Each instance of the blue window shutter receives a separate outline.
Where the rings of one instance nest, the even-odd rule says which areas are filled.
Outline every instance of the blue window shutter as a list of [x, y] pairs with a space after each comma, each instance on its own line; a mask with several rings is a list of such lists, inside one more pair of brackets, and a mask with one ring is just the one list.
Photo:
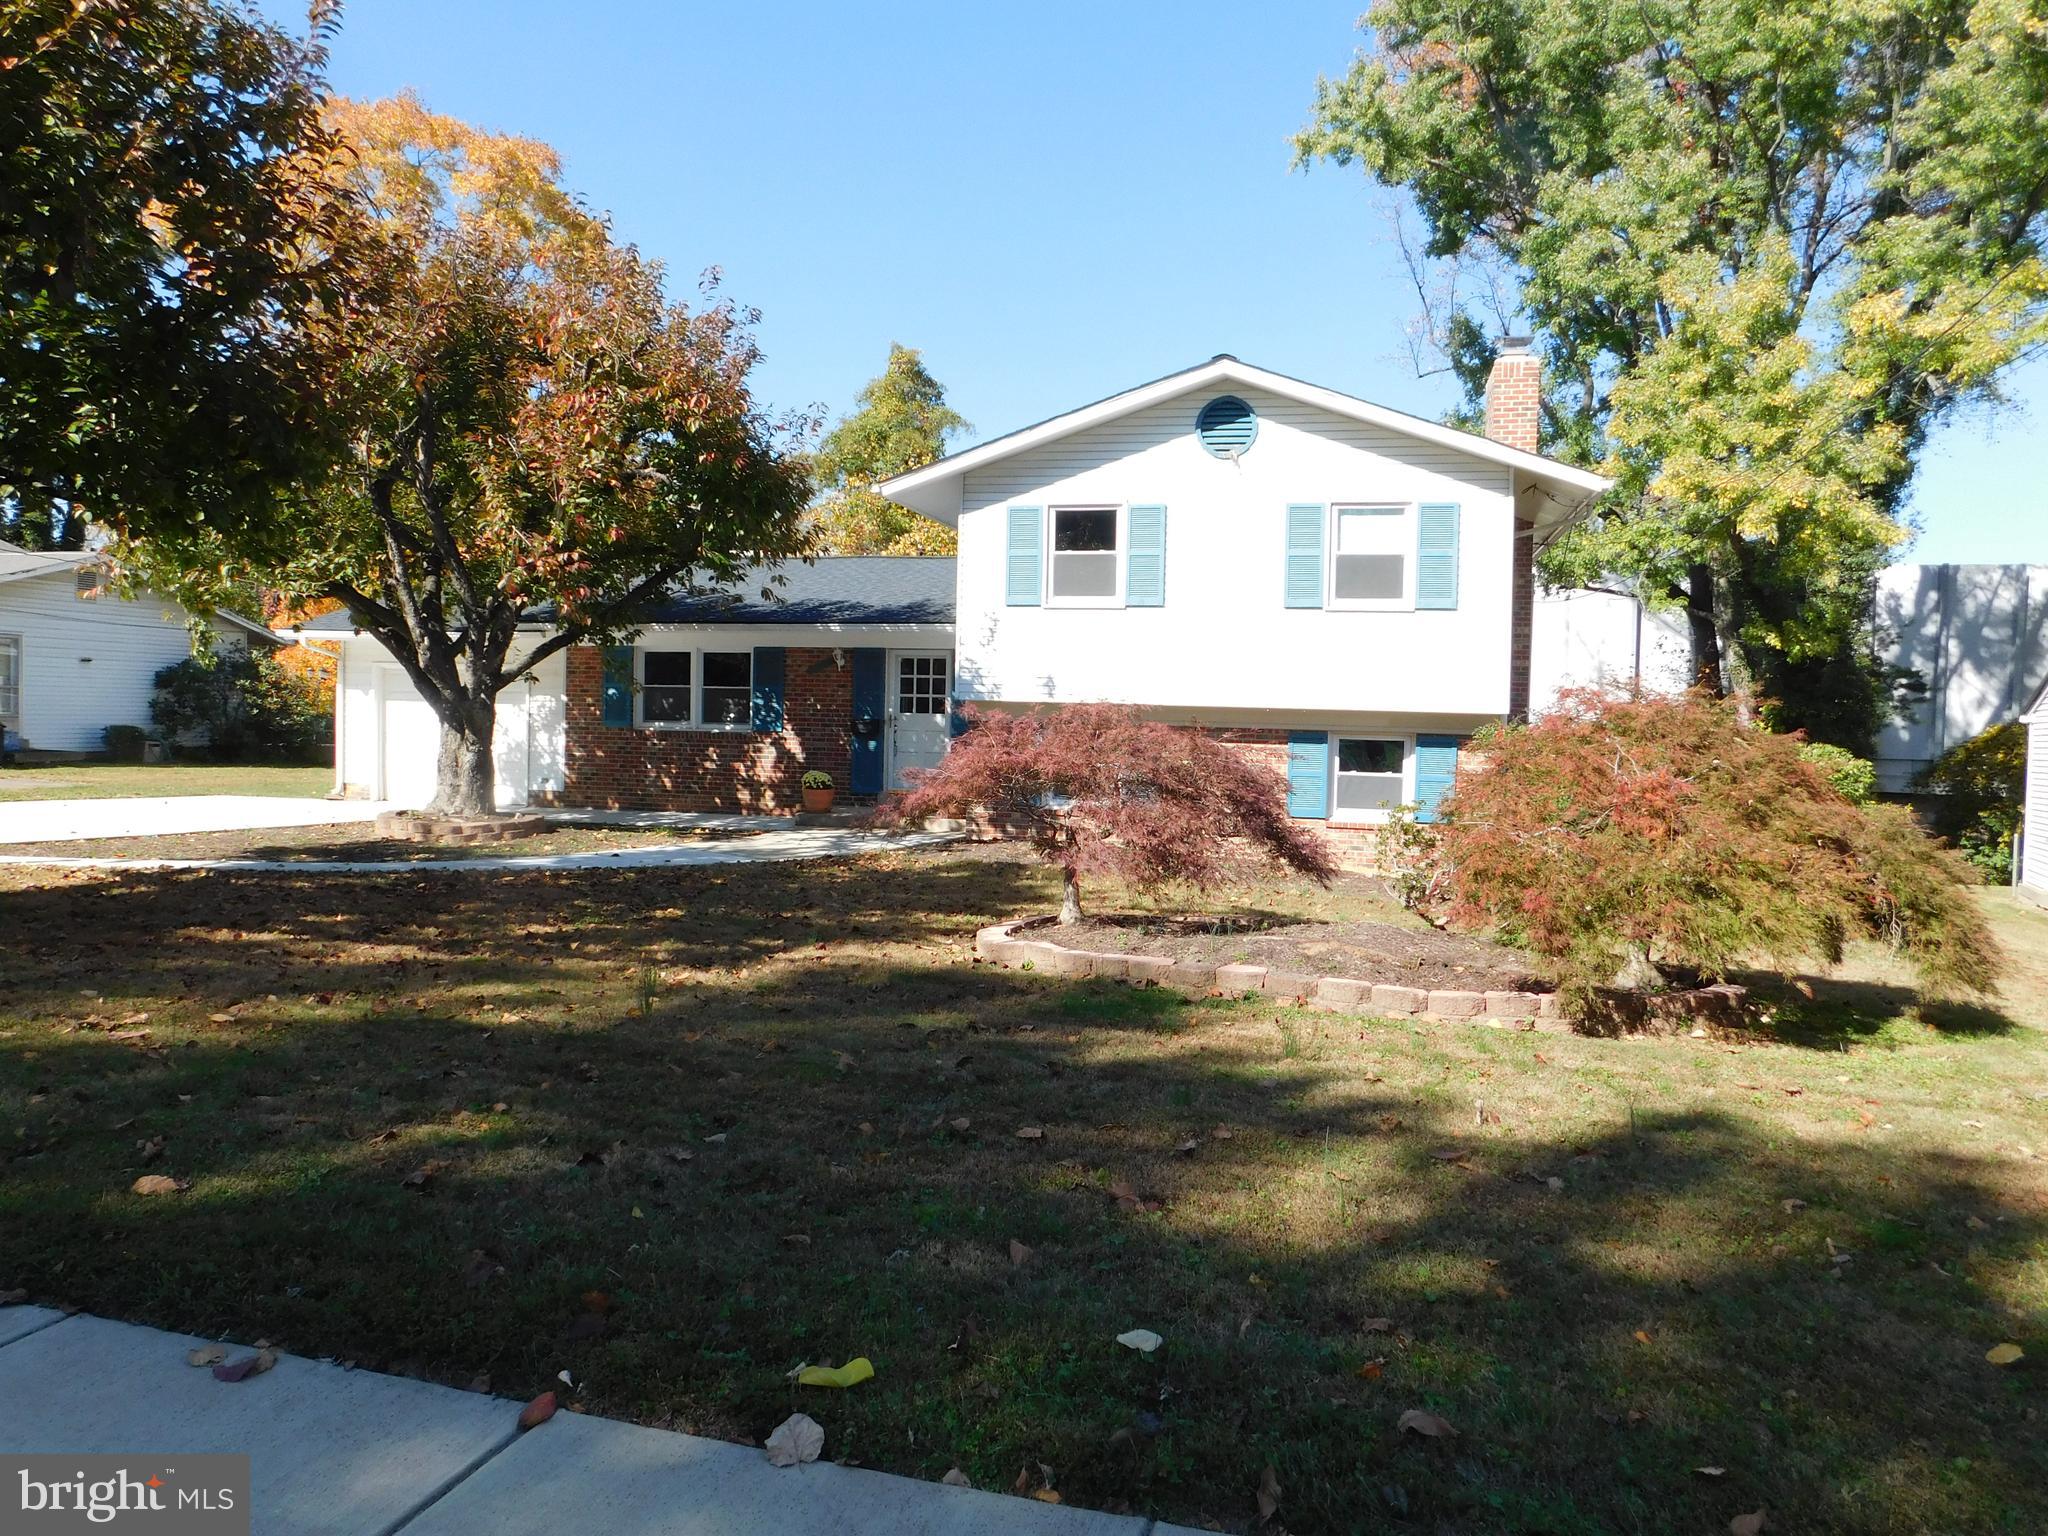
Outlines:
[[886, 704], [886, 651], [881, 648], [863, 648], [852, 651], [852, 733], [848, 791], [855, 794], [880, 794], [883, 784], [883, 727]]
[[634, 722], [633, 687], [635, 665], [633, 648], [629, 646], [611, 646], [602, 651], [603, 678], [602, 687], [602, 724], [607, 727], [630, 728]]
[[1166, 508], [1162, 505], [1131, 505], [1127, 514], [1129, 549], [1126, 576], [1126, 606], [1164, 606], [1164, 568], [1166, 533]]
[[1293, 504], [1286, 510], [1285, 606], [1291, 608], [1319, 608], [1323, 607], [1324, 573], [1323, 549], [1325, 510], [1322, 504]]
[[1459, 737], [1448, 735], [1417, 735], [1415, 750], [1415, 798], [1418, 808], [1415, 820], [1424, 823], [1434, 823], [1438, 818], [1438, 804], [1454, 786], [1460, 742]]
[[1295, 818], [1326, 818], [1328, 814], [1328, 735], [1324, 732], [1290, 732], [1288, 740], [1288, 812]]
[[1421, 609], [1456, 609], [1458, 605], [1458, 580], [1460, 507], [1456, 504], [1424, 504], [1419, 508], [1416, 583], [1416, 608]]
[[779, 733], [784, 725], [785, 650], [781, 647], [754, 647], [752, 655], [751, 725], [754, 732]]
[[1043, 544], [1042, 508], [1013, 506], [1008, 509], [1006, 556], [1006, 606], [1038, 606], [1041, 600]]

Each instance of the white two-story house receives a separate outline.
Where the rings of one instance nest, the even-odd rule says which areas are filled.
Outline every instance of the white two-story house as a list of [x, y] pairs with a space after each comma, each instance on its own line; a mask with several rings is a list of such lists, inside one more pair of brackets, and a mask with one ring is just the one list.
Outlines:
[[[1481, 726], [1529, 709], [1534, 555], [1607, 487], [1601, 477], [1535, 454], [1539, 363], [1513, 345], [1496, 365], [1482, 437], [1221, 357], [956, 454], [880, 486], [883, 495], [959, 530], [957, 559], [842, 558], [789, 567], [781, 597], [666, 603], [630, 647], [573, 649], [507, 695], [499, 726], [501, 801], [764, 811], [792, 806], [803, 770], [822, 767], [855, 795], [879, 793], [942, 757], [961, 702], [1007, 710], [1099, 699], [1128, 703], [1240, 743], [1286, 773], [1296, 815], [1369, 830], [1396, 804], [1431, 808], [1453, 779], [1460, 744]], [[395, 666], [338, 615], [306, 626], [342, 638], [340, 788], [376, 799], [422, 799], [432, 788], [433, 724]]]

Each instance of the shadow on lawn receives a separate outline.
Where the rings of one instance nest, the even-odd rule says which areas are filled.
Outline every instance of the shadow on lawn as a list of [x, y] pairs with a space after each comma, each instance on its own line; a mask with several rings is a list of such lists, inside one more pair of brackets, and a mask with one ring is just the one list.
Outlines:
[[1811, 974], [1796, 978], [1810, 996], [1771, 973], [1744, 973], [1731, 978], [1752, 989], [1752, 1000], [1771, 1008], [1773, 1016], [1758, 1028], [1783, 1044], [1838, 1051], [1851, 1042], [1878, 1036], [1899, 1017], [1912, 1017], [1941, 1034], [1958, 1039], [2006, 1036], [2019, 1026], [2005, 1011], [1987, 1003], [1926, 998], [1910, 986]]
[[[50, 1029], [0, 1055], [0, 1100], [27, 1118], [0, 1185], [11, 1284], [110, 1314], [286, 1345], [524, 1396], [572, 1368], [589, 1409], [756, 1441], [796, 1404], [827, 1424], [829, 1456], [935, 1477], [957, 1464], [985, 1487], [1047, 1462], [1068, 1502], [1247, 1525], [1262, 1467], [1275, 1466], [1292, 1531], [1711, 1530], [1760, 1505], [1783, 1530], [2026, 1530], [2048, 1515], [2036, 1379], [1982, 1364], [1996, 1327], [1986, 1300], [2048, 1235], [2043, 1209], [1994, 1158], [1766, 1136], [1731, 1112], [1639, 1114], [1562, 1134], [1512, 1112], [1519, 1079], [1552, 1088], [1541, 1036], [1461, 1032], [1508, 1124], [1481, 1127], [1429, 1029], [1048, 980], [967, 965], [961, 945], [980, 923], [1043, 905], [1044, 879], [1023, 865], [913, 858], [893, 867], [781, 866], [470, 884], [163, 877], [8, 894], [8, 913], [37, 941], [0, 959], [12, 1019], [149, 1009], [162, 1049]], [[844, 1396], [787, 1388], [790, 1366], [871, 1355], [878, 1379]], [[153, 1202], [124, 1193], [153, 1135], [189, 1194]], [[1394, 1426], [1415, 1405], [1445, 1414], [1461, 1436], [1423, 1442]], [[1112, 1342], [1133, 1326], [1167, 1337], [1150, 1359]]]

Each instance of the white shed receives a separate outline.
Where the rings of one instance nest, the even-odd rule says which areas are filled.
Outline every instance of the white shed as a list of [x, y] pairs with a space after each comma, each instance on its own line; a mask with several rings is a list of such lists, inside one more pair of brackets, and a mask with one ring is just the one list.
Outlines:
[[2048, 906], [2048, 687], [2044, 689], [2021, 719], [2026, 726], [2028, 746], [2016, 881], [2022, 894]]

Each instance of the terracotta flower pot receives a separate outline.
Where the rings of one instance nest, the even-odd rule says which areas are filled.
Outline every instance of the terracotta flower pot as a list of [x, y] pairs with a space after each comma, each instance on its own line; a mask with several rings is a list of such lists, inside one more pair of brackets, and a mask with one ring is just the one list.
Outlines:
[[832, 787], [824, 788], [802, 788], [801, 793], [803, 810], [808, 813], [822, 813], [830, 811], [834, 802], [836, 789]]

